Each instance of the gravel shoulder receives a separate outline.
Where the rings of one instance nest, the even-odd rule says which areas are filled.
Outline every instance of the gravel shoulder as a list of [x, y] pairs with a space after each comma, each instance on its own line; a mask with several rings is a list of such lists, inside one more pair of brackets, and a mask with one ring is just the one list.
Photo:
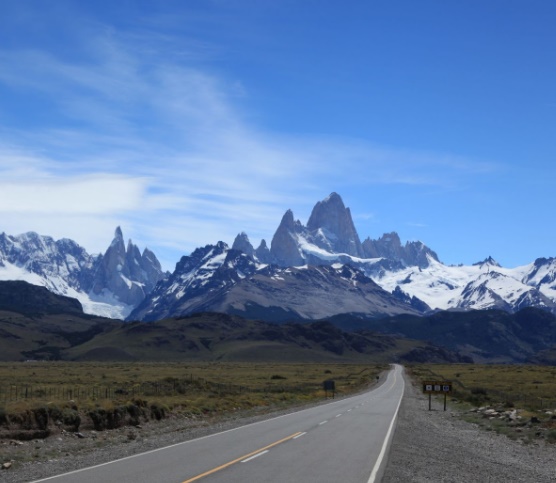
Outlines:
[[382, 478], [382, 483], [405, 482], [449, 482], [453, 483], [490, 482], [501, 482], [540, 483], [556, 481], [556, 447], [542, 442], [525, 443], [512, 440], [503, 435], [481, 429], [478, 425], [466, 422], [461, 419], [461, 411], [450, 407], [444, 413], [442, 401], [433, 402], [433, 410], [428, 412], [428, 397], [421, 393], [406, 376], [405, 394], [400, 409], [394, 437], [391, 446], [387, 465]]

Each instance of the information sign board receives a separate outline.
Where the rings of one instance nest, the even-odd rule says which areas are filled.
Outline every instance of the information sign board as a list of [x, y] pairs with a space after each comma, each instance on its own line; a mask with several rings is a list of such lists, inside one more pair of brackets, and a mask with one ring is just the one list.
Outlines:
[[452, 392], [452, 381], [423, 381], [423, 392], [427, 394], [444, 394]]

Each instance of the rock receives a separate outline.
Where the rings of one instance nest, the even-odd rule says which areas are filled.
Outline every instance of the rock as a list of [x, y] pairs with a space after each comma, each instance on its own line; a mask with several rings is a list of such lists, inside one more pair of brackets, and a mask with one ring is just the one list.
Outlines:
[[75, 433], [76, 437], [80, 439], [84, 439], [85, 437], [85, 435], [80, 432], [76, 432], [78, 433]]
[[12, 466], [12, 462], [6, 462], [2, 464], [2, 470], [6, 470], [11, 468]]
[[250, 242], [248, 237], [246, 233], [244, 232], [237, 235], [232, 246], [232, 249], [238, 250], [246, 254], [252, 258], [255, 256], [255, 251], [253, 246]]

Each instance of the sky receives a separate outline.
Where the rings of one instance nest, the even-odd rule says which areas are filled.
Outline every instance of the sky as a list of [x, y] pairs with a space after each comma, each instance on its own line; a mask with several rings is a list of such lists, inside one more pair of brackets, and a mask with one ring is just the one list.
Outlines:
[[527, 264], [539, 257], [556, 257], [556, 230], [553, 189], [556, 179], [556, 3], [549, 0], [418, 0], [157, 0], [56, 0], [0, 0], [0, 231], [12, 235], [33, 231], [56, 238], [72, 238], [93, 254], [106, 251], [119, 225], [126, 239], [154, 251], [165, 269], [172, 270], [180, 257], [199, 247], [222, 240], [231, 245], [237, 233], [246, 232], [255, 248], [263, 237], [268, 245], [287, 208], [305, 225], [315, 203], [336, 191], [352, 213], [361, 240], [396, 230], [403, 242], [419, 240], [437, 252], [444, 264], [470, 264], [492, 256], [506, 268]]

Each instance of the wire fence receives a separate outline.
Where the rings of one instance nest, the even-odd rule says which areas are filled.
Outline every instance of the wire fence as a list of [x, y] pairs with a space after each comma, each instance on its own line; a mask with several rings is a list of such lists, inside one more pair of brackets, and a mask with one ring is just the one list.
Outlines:
[[93, 385], [83, 384], [13, 385], [0, 386], [0, 402], [10, 402], [26, 400], [48, 401], [52, 400], [65, 401], [91, 399], [95, 400], [110, 399], [128, 399], [154, 397], [168, 397], [181, 395], [201, 390], [223, 395], [250, 393], [305, 393], [318, 390], [320, 385], [310, 383], [294, 385], [274, 384], [270, 383], [257, 387], [249, 387], [242, 385], [213, 382], [191, 376], [185, 379], [175, 379], [168, 381], [145, 382], [139, 383], [101, 384]]

